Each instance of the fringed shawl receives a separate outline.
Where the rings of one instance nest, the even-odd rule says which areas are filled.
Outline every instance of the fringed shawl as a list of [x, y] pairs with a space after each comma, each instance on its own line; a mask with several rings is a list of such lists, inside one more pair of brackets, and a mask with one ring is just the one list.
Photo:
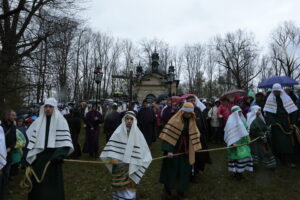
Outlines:
[[[175, 146], [182, 133], [184, 127], [183, 114], [186, 111], [180, 110], [168, 121], [161, 133], [159, 137], [163, 140], [169, 143], [174, 146]], [[195, 160], [195, 152], [201, 149], [202, 148], [200, 140], [200, 132], [197, 127], [194, 114], [193, 113], [193, 117], [190, 118], [189, 123], [189, 162], [190, 164], [194, 164]]]
[[[281, 90], [281, 92], [280, 97], [283, 103], [283, 105], [288, 114], [289, 114], [298, 110], [297, 106], [294, 103], [291, 98], [287, 95], [285, 91]], [[274, 96], [273, 91], [269, 96], [267, 100], [265, 105], [264, 110], [265, 111], [276, 114], [277, 110], [277, 104], [275, 94]]]
[[[68, 124], [66, 120], [59, 111], [56, 106], [51, 117], [50, 125], [47, 148], [53, 148], [68, 147], [69, 149], [68, 155], [72, 153], [74, 149], [70, 133]], [[44, 112], [44, 105], [40, 109], [40, 114], [38, 118], [34, 121], [26, 132], [29, 142], [27, 146], [28, 152], [26, 160], [31, 164], [36, 158], [37, 154], [43, 152], [45, 148], [46, 130], [46, 116]]]
[[[125, 116], [123, 117], [121, 125], [117, 128], [106, 145], [100, 156], [103, 161], [110, 161], [111, 159], [115, 159], [120, 161], [124, 163], [129, 163], [129, 170], [128, 174], [131, 180], [138, 184], [143, 176], [146, 170], [149, 166], [152, 160], [151, 153], [144, 137], [142, 133], [139, 129], [137, 125], [137, 119], [133, 115], [135, 114], [129, 115], [134, 117], [132, 126], [128, 135], [125, 121], [125, 117], [129, 114], [125, 114]], [[111, 173], [112, 171], [112, 164], [107, 164], [106, 166]]]

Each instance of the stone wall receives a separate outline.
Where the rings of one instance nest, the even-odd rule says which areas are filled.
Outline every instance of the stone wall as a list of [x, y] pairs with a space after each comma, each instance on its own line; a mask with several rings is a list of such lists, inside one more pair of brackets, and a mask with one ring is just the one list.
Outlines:
[[[157, 97], [162, 94], [166, 93], [168, 94], [170, 89], [170, 85], [165, 83], [165, 80], [163, 76], [159, 74], [155, 73], [151, 73], [153, 74], [149, 74], [143, 77], [143, 79], [147, 79], [140, 82], [142, 83], [135, 83], [133, 90], [133, 94], [136, 95], [137, 95], [137, 100], [140, 101], [144, 100], [147, 95], [152, 94]], [[176, 94], [177, 88], [176, 82], [173, 82], [171, 86], [171, 92]]]

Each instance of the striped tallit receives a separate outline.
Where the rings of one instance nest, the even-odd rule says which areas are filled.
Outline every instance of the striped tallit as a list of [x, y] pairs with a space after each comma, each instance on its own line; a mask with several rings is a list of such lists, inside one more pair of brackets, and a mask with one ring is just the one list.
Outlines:
[[224, 129], [225, 134], [224, 135], [224, 141], [226, 142], [227, 146], [229, 146], [240, 140], [242, 138], [249, 135], [247, 128], [246, 129], [247, 124], [246, 120], [242, 114], [240, 116], [239, 112], [241, 112], [241, 108], [238, 106], [233, 106], [231, 110], [232, 114], [229, 117], [226, 123], [226, 125]]
[[[274, 84], [273, 91], [279, 91], [281, 92], [280, 97], [283, 103], [283, 106], [287, 112], [289, 114], [298, 110], [297, 106], [295, 105], [293, 101], [290, 97], [290, 96], [286, 94], [286, 92], [282, 89], [280, 84]], [[277, 112], [277, 105], [276, 98], [273, 92], [271, 92], [271, 93], [267, 99], [264, 109], [264, 111], [265, 111], [276, 114]], [[278, 89], [274, 89], [276, 86], [277, 88]]]
[[0, 171], [6, 164], [7, 151], [6, 149], [5, 136], [3, 128], [0, 125]]
[[[183, 115], [185, 111], [183, 109], [186, 106], [190, 106], [188, 107], [194, 106], [190, 103], [185, 103], [182, 109], [178, 111], [168, 122], [163, 129], [159, 137], [163, 140], [169, 143], [174, 146], [175, 146], [182, 133], [184, 126]], [[195, 151], [197, 151], [201, 149], [202, 148], [200, 140], [200, 132], [197, 127], [194, 112], [193, 115], [190, 119], [189, 122], [189, 162], [191, 165], [194, 164], [195, 160]]]
[[[123, 117], [122, 122], [119, 126], [115, 131], [106, 145], [100, 156], [103, 161], [107, 161], [112, 159], [121, 161], [121, 162], [129, 164], [129, 176], [131, 180], [138, 184], [143, 176], [146, 170], [149, 166], [152, 160], [151, 153], [144, 137], [142, 133], [139, 129], [137, 125], [137, 119], [133, 116], [134, 114], [133, 111], [131, 116], [134, 120], [131, 128], [129, 134], [127, 134], [127, 128], [125, 123], [125, 119], [128, 114]], [[108, 170], [112, 173], [113, 164], [106, 164]]]
[[[74, 150], [68, 124], [65, 119], [56, 107], [55, 107], [51, 117], [49, 133], [48, 140], [47, 148], [52, 148], [69, 147], [69, 154], [71, 154]], [[40, 110], [40, 114], [38, 118], [33, 122], [29, 128], [26, 133], [29, 140], [27, 147], [29, 149], [26, 160], [31, 164], [36, 158], [37, 154], [41, 153], [45, 148], [46, 124], [46, 116], [44, 112], [44, 106], [42, 106]]]

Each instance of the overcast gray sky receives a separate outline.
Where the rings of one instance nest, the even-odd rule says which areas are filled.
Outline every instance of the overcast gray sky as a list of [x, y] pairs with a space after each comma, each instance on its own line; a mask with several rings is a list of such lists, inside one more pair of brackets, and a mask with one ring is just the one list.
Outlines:
[[89, 26], [94, 30], [109, 32], [117, 37], [124, 38], [128, 38], [137, 41], [144, 38], [151, 39], [155, 38], [163, 40], [171, 45], [180, 47], [187, 43], [206, 42], [215, 35], [234, 31], [240, 28], [254, 33], [261, 46], [268, 42], [271, 31], [284, 21], [289, 20], [294, 21], [298, 26], [300, 19], [300, 0], [91, 0], [86, 6], [87, 10], [83, 13], [84, 17], [88, 19]]

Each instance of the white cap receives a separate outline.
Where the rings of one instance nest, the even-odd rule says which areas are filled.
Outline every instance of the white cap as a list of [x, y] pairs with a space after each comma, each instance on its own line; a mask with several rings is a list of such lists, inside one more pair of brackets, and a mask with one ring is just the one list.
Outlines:
[[49, 98], [45, 100], [44, 105], [50, 105], [54, 107], [57, 107], [57, 102], [55, 98]]
[[279, 83], [275, 83], [274, 85], [273, 83], [272, 90], [273, 91], [282, 91], [282, 87]]

